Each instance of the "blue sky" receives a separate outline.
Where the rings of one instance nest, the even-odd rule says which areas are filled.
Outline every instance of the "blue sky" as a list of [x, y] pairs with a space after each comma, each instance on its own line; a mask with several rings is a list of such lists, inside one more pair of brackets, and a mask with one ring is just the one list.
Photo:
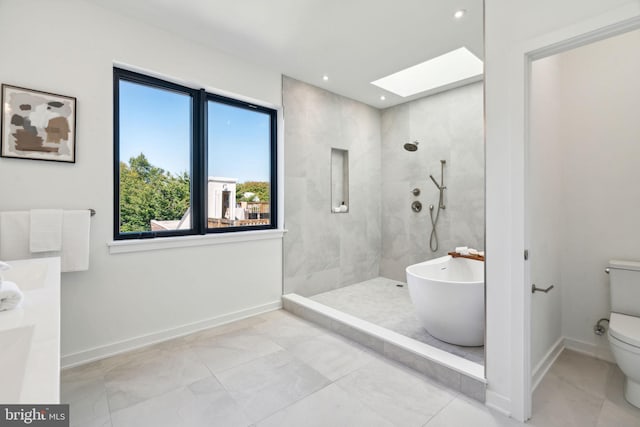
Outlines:
[[[175, 174], [189, 170], [190, 160], [190, 98], [186, 95], [165, 90], [161, 90], [125, 81], [120, 81], [120, 160], [128, 163], [129, 159], [143, 153], [153, 165], [160, 167]], [[209, 143], [208, 164], [208, 175], [238, 178], [239, 182], [252, 181], [269, 181], [269, 118], [267, 114], [217, 103], [208, 102], [208, 139]]]
[[209, 101], [208, 106], [208, 161], [209, 175], [238, 178], [239, 182], [252, 181], [270, 181], [269, 149], [270, 119], [268, 115], [260, 112], [248, 110]]

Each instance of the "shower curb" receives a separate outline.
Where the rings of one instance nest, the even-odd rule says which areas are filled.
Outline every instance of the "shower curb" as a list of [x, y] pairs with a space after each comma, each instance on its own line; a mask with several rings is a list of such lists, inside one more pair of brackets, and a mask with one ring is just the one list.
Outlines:
[[484, 366], [409, 338], [369, 322], [337, 310], [296, 294], [287, 294], [282, 297], [284, 309], [289, 312], [339, 334], [371, 349], [386, 357], [417, 371], [439, 383], [478, 401], [484, 403], [486, 395], [486, 380], [484, 376]]

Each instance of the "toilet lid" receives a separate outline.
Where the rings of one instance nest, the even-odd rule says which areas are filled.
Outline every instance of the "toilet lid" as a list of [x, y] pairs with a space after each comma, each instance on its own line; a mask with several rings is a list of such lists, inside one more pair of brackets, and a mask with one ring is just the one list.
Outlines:
[[609, 328], [609, 333], [615, 338], [633, 346], [640, 347], [640, 317], [631, 316], [618, 313], [611, 313]]

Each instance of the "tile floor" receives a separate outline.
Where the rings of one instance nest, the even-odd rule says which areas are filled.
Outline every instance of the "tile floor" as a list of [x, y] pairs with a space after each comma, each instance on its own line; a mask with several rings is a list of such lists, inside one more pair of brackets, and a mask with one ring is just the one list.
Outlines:
[[[71, 404], [71, 426], [135, 427], [222, 426], [333, 427], [350, 426], [503, 427], [524, 425], [507, 418], [477, 402], [438, 385], [421, 375], [350, 341], [283, 311], [279, 310], [64, 371], [62, 375], [62, 401]], [[623, 427], [640, 425], [640, 412], [622, 399], [622, 375], [614, 365], [567, 351], [560, 357], [535, 393], [534, 400], [534, 416], [529, 425], [540, 427], [570, 426]]]
[[[415, 314], [406, 283], [396, 281], [382, 277], [372, 279], [312, 296], [310, 299], [406, 336], [480, 364], [484, 364], [484, 347], [466, 347], [450, 344], [439, 340], [431, 336], [422, 326]], [[397, 287], [400, 283], [402, 287]]]
[[640, 427], [640, 410], [624, 400], [623, 392], [624, 376], [616, 365], [605, 361], [586, 356], [580, 353], [565, 349], [547, 373], [533, 395], [533, 416], [528, 425], [540, 427]]

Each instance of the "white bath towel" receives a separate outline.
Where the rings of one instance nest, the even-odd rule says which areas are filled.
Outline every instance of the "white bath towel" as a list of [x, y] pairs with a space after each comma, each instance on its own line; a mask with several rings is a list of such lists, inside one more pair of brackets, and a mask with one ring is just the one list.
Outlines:
[[31, 254], [29, 246], [29, 236], [30, 216], [28, 211], [7, 211], [5, 212], [0, 212], [0, 259], [6, 260], [10, 260], [30, 258]]
[[3, 281], [0, 290], [0, 311], [10, 310], [15, 308], [19, 306], [23, 299], [23, 294], [15, 283], [10, 281]]
[[90, 220], [90, 211], [86, 209], [81, 210], [65, 210], [63, 214], [62, 237], [61, 271], [66, 272], [81, 271], [88, 270], [89, 266]]
[[34, 209], [30, 211], [30, 251], [34, 253], [54, 251], [60, 251], [62, 248], [62, 227], [63, 211], [60, 209]]

